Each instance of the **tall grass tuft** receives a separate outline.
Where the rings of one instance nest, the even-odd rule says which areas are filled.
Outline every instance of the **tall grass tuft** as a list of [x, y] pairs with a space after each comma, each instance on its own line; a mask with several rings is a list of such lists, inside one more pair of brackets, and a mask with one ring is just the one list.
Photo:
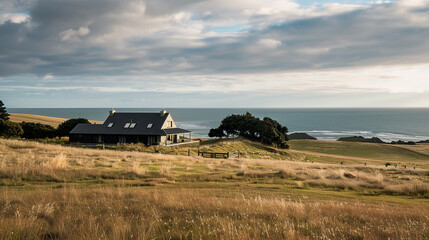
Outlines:
[[136, 161], [133, 161], [132, 165], [131, 166], [130, 171], [140, 176], [142, 176], [146, 174], [146, 170], [144, 168], [140, 167], [140, 162]]
[[279, 171], [280, 176], [283, 178], [292, 178], [296, 177], [296, 172], [294, 168], [293, 168], [289, 165], [284, 165]]
[[165, 164], [161, 166], [160, 166], [159, 170], [159, 174], [163, 176], [170, 176], [171, 174], [171, 169], [174, 167], [170, 164]]
[[56, 155], [53, 159], [43, 164], [43, 168], [44, 167], [51, 169], [65, 169], [69, 167], [69, 164], [67, 160], [67, 156], [63, 153], [59, 153], [61, 154]]

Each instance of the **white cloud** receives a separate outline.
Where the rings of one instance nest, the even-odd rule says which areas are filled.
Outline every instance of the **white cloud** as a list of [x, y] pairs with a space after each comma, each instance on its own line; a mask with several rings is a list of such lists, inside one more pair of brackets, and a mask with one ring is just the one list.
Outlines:
[[48, 74], [46, 74], [43, 78], [43, 80], [47, 80], [55, 78], [54, 77], [54, 75], [50, 73]]
[[272, 39], [261, 39], [257, 42], [261, 45], [268, 48], [276, 48], [280, 46], [281, 45], [282, 45], [281, 41], [276, 40]]
[[309, 47], [307, 48], [303, 48], [297, 49], [297, 52], [304, 54], [308, 54], [311, 55], [316, 54], [314, 55], [318, 54], [321, 54], [329, 52], [330, 49], [326, 47], [317, 48], [313, 48]]
[[419, 8], [427, 6], [429, 3], [429, 1], [427, 0], [401, 0], [397, 2], [397, 4], [403, 7], [412, 8]]
[[80, 27], [80, 28], [76, 30], [72, 29], [68, 29], [64, 31], [59, 34], [59, 39], [60, 37], [61, 41], [77, 41], [81, 39], [81, 37], [83, 37], [89, 34], [90, 33], [90, 29], [87, 27]]
[[29, 15], [20, 13], [7, 13], [3, 14], [0, 14], [0, 25], [5, 23], [5, 22], [9, 21], [16, 24], [22, 23], [27, 21], [30, 19]]

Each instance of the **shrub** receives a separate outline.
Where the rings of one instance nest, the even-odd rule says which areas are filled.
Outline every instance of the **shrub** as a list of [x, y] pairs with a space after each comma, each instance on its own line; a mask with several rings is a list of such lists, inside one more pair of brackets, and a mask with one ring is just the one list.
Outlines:
[[24, 138], [29, 139], [46, 138], [50, 138], [55, 137], [56, 131], [56, 130], [53, 126], [37, 123], [33, 123], [23, 122], [19, 124], [22, 128], [24, 132], [22, 136]]
[[22, 128], [19, 124], [1, 119], [0, 120], [0, 136], [9, 137], [18, 137], [22, 135], [23, 134], [23, 130]]

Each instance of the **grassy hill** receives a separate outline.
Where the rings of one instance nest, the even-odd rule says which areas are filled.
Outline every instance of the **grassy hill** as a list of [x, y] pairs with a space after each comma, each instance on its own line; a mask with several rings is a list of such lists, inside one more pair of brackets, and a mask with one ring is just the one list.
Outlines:
[[327, 141], [295, 140], [288, 142], [292, 149], [301, 153], [305, 153], [312, 156], [311, 159], [315, 161], [326, 162], [342, 160], [346, 163], [364, 162], [381, 165], [388, 162], [392, 164], [405, 165], [411, 167], [415, 166], [425, 168], [429, 168], [429, 144], [419, 144], [412, 146], [404, 146], [384, 144], [351, 142]]
[[[19, 123], [24, 122], [31, 122], [45, 124], [50, 125], [56, 128], [60, 124], [69, 119], [52, 117], [37, 115], [30, 114], [16, 113], [10, 113], [10, 121]], [[96, 121], [90, 120], [91, 123], [104, 123], [101, 121]]]
[[[304, 140], [295, 140], [289, 141], [290, 150], [272, 147], [259, 143], [241, 139], [226, 139], [221, 141], [217, 139], [203, 140], [200, 144], [185, 145], [169, 147], [155, 146], [147, 147], [142, 144], [131, 144], [116, 146], [110, 146], [109, 148], [117, 150], [138, 151], [152, 153], [160, 153], [187, 156], [189, 150], [192, 156], [198, 156], [198, 151], [207, 152], [235, 152], [240, 151], [240, 156], [246, 158], [254, 159], [281, 160], [289, 160], [305, 162], [311, 162], [328, 163], [349, 165], [358, 164], [362, 165], [366, 164], [380, 167], [388, 163], [401, 167], [405, 164], [409, 168], [418, 168], [429, 169], [429, 155], [426, 154], [429, 148], [429, 144], [420, 144], [409, 146], [353, 142], [324, 141]], [[100, 144], [99, 148], [103, 147]], [[236, 157], [236, 155], [231, 156]]]
[[[91, 239], [107, 237], [113, 239], [305, 239], [313, 238], [348, 239], [425, 239], [429, 234], [428, 224], [429, 206], [429, 170], [386, 167], [380, 165], [384, 160], [382, 155], [387, 154], [399, 161], [417, 161], [424, 167], [428, 160], [422, 152], [404, 148], [395, 149], [388, 145], [371, 146], [361, 143], [347, 143], [307, 141], [291, 141], [292, 150], [283, 150], [244, 140], [208, 140], [199, 145], [176, 147], [145, 147], [137, 144], [120, 146], [116, 149], [94, 149], [56, 145], [30, 141], [0, 139], [0, 236], [5, 239]], [[221, 152], [240, 150], [243, 154], [240, 158], [220, 159], [209, 159], [195, 156], [198, 150]], [[193, 156], [184, 156], [189, 148]], [[346, 161], [341, 166], [339, 160]], [[370, 160], [371, 164], [363, 165]]]

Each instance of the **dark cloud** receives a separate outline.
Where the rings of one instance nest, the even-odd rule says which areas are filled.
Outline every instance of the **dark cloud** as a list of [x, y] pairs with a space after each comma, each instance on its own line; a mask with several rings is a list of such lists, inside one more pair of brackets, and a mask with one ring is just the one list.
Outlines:
[[[404, 6], [401, 2], [375, 5], [339, 14], [326, 14], [322, 16], [303, 17], [298, 20], [286, 20], [279, 22], [271, 22], [264, 28], [252, 28], [252, 19], [258, 18], [258, 27], [265, 15], [255, 14], [247, 23], [251, 29], [247, 32], [228, 34], [207, 32], [203, 18], [193, 20], [193, 16], [201, 16], [202, 12], [197, 12], [198, 7], [209, 2], [192, 0], [170, 1], [155, 0], [151, 1], [77, 0], [72, 1], [60, 0], [40, 0], [33, 3], [19, 4], [28, 7], [30, 20], [19, 23], [8, 21], [0, 25], [0, 77], [23, 74], [34, 74], [41, 76], [50, 73], [57, 75], [91, 75], [95, 76], [157, 74], [173, 74], [267, 73], [275, 71], [290, 71], [314, 69], [327, 69], [400, 64], [427, 63], [429, 59], [429, 4], [418, 7]], [[272, 16], [266, 15], [266, 21], [271, 21]], [[244, 11], [237, 11], [238, 16]], [[229, 17], [232, 10], [228, 10]], [[234, 6], [234, 11], [239, 8]]]

